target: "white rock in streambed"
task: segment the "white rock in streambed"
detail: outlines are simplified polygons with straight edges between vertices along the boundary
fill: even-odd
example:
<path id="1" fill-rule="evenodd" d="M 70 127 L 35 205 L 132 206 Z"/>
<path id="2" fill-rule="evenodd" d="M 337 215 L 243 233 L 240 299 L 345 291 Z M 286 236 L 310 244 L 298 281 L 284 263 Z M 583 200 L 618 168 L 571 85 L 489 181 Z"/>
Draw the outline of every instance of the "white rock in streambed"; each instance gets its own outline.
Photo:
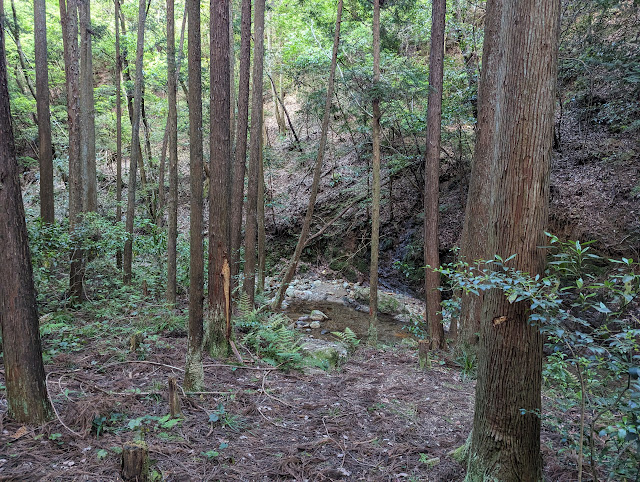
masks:
<path id="1" fill-rule="evenodd" d="M 320 322 L 318 321 L 314 321 L 309 324 L 309 328 L 316 329 L 320 327 Z"/>
<path id="2" fill-rule="evenodd" d="M 320 310 L 312 310 L 312 311 L 309 316 L 309 319 L 313 321 L 322 321 L 330 318 Z"/>

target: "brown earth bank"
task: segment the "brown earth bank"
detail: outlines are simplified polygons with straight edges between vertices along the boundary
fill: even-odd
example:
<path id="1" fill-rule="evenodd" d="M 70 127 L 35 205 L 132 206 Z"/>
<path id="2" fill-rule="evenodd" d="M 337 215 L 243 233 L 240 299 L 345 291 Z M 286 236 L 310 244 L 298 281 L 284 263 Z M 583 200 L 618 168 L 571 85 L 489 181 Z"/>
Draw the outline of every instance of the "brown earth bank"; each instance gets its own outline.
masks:
<path id="1" fill-rule="evenodd" d="M 577 112 L 568 111 L 556 127 L 557 142 L 554 148 L 551 177 L 549 231 L 563 240 L 596 241 L 592 248 L 604 256 L 640 258 L 640 146 L 633 132 L 611 132 L 606 127 L 579 120 Z M 365 197 L 368 186 L 367 152 L 355 152 L 346 137 L 333 133 L 324 166 L 312 233 L 317 232 L 334 219 L 322 236 L 314 238 L 302 259 L 312 264 L 326 264 L 351 281 L 361 281 L 367 279 L 370 255 L 368 244 L 370 228 L 368 201 Z M 422 289 L 423 244 L 422 227 L 424 172 L 423 159 L 418 155 L 406 167 L 392 175 L 388 169 L 383 175 L 380 246 L 380 271 L 382 287 L 419 294 Z M 297 154 L 289 139 L 275 136 L 277 127 L 273 118 L 267 118 L 267 128 L 271 133 L 270 157 L 279 161 L 271 163 L 266 175 L 267 197 L 266 228 L 276 252 L 270 254 L 273 264 L 281 263 L 292 254 L 306 209 L 311 183 L 317 128 L 309 130 L 303 140 L 305 155 Z M 445 262 L 453 260 L 452 248 L 459 245 L 466 202 L 472 149 L 445 144 L 441 160 L 440 185 L 440 258 Z M 357 199 L 357 202 L 338 219 L 333 218 Z M 291 112 L 296 112 L 296 103 L 290 98 L 288 107 Z M 393 144 L 386 155 L 393 157 Z"/>

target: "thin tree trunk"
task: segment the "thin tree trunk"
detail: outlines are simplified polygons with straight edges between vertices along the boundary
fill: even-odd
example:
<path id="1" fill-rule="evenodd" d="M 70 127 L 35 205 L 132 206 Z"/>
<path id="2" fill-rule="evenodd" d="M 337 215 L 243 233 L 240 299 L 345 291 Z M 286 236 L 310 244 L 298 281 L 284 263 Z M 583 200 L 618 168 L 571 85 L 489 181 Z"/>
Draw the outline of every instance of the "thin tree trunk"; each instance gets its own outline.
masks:
<path id="1" fill-rule="evenodd" d="M 424 226 L 425 286 L 426 310 L 426 319 L 433 349 L 444 349 L 446 345 L 442 321 L 439 274 L 433 270 L 440 266 L 439 253 L 438 219 L 439 207 L 439 181 L 442 97 L 443 83 L 444 39 L 446 4 L 446 0 L 433 0 L 430 56 L 429 67 L 429 88 L 427 114 L 427 137 L 425 159 L 424 207 L 425 211 Z"/>
<path id="2" fill-rule="evenodd" d="M 154 190 L 148 186 L 148 179 L 145 170 L 145 165 L 141 156 L 140 161 L 141 183 L 142 184 L 143 196 L 146 201 L 150 219 L 156 219 L 156 213 L 154 201 Z M 142 88 L 141 109 L 141 118 L 145 142 L 145 150 L 147 155 L 148 167 L 151 172 L 152 169 L 152 155 L 150 137 L 150 129 L 146 114 L 145 103 L 145 86 L 143 82 Z"/>
<path id="3" fill-rule="evenodd" d="M 147 192 L 147 179 L 142 150 L 142 146 L 138 134 L 138 141 L 135 147 L 138 152 L 138 160 L 140 175 L 141 187 L 143 192 Z M 126 83 L 130 85 L 132 81 L 128 59 L 128 52 L 125 44 L 125 48 L 122 49 L 122 54 L 123 76 Z M 134 107 L 134 94 L 130 89 L 126 89 L 128 115 L 133 131 Z M 123 34 L 127 35 L 125 18 L 121 9 L 120 11 L 121 30 Z M 130 156 L 132 156 L 133 146 L 130 150 Z M 142 97 L 142 102 L 144 99 L 144 94 Z M 135 88 L 135 81 L 134 83 L 134 90 Z"/>
<path id="4" fill-rule="evenodd" d="M 165 181 L 165 168 L 167 153 L 168 141 L 170 126 L 169 111 L 164 133 L 159 167 L 158 192 L 158 201 L 157 218 L 156 223 L 161 227 L 164 223 L 165 191 L 164 187 Z M 177 85 L 177 79 L 179 75 L 181 64 L 181 58 L 183 47 L 187 16 L 187 10 L 185 7 L 181 30 L 179 50 L 177 63 L 175 55 L 175 42 L 173 48 L 174 69 L 175 77 L 174 83 Z M 174 43 L 175 41 L 175 31 L 174 33 Z M 171 97 L 169 94 L 169 103 Z"/>
<path id="5" fill-rule="evenodd" d="M 131 157 L 129 177 L 127 207 L 126 230 L 129 235 L 125 243 L 124 254 L 124 279 L 125 283 L 130 283 L 132 279 L 132 263 L 133 231 L 135 211 L 136 178 L 137 168 L 137 164 L 142 161 L 142 153 L 140 149 L 140 126 L 142 95 L 143 71 L 144 49 L 144 34 L 146 18 L 146 4 L 145 0 L 139 0 L 139 12 L 137 38 L 136 65 L 136 73 L 132 125 L 131 152 Z"/>
<path id="6" fill-rule="evenodd" d="M 246 214 L 245 245 L 244 289 L 248 297 L 249 305 L 253 307 L 255 292 L 256 257 L 257 211 L 258 177 L 258 167 L 260 155 L 262 132 L 263 88 L 264 33 L 264 22 L 265 0 L 256 0 L 256 4 L 254 20 L 254 55 L 250 145 L 250 156 L 248 174 L 248 180 Z"/>
<path id="7" fill-rule="evenodd" d="M 81 137 L 82 141 L 81 148 L 82 179 L 84 187 L 83 212 L 95 212 L 97 208 L 97 185 L 96 166 L 94 104 L 92 55 L 92 39 L 90 11 L 90 0 L 79 0 L 80 39 L 80 81 Z"/>
<path id="8" fill-rule="evenodd" d="M 177 150 L 177 85 L 175 51 L 175 35 L 174 0 L 167 0 L 167 71 L 168 93 L 168 117 L 167 122 L 169 153 L 169 196 L 167 249 L 168 253 L 166 300 L 171 305 L 175 305 L 176 301 L 177 243 L 177 197 L 178 193 Z M 160 193 L 164 192 L 163 179 L 160 185 Z M 163 194 L 159 197 L 163 199 Z"/>
<path id="9" fill-rule="evenodd" d="M 116 69 L 115 78 L 116 84 L 116 222 L 122 222 L 122 107 L 121 90 L 122 61 L 120 49 L 120 35 L 119 20 L 120 0 L 114 0 L 115 8 L 115 33 Z M 117 268 L 122 269 L 122 251 L 118 250 L 116 256 Z"/>
<path id="10" fill-rule="evenodd" d="M 257 250 L 258 256 L 257 283 L 256 292 L 262 294 L 265 287 L 266 251 L 265 210 L 264 202 L 265 200 L 265 186 L 263 150 L 264 140 L 265 135 L 261 136 L 260 157 L 258 167 L 258 184 L 257 207 Z M 263 109 L 263 130 L 265 133 L 264 114 Z"/>
<path id="11" fill-rule="evenodd" d="M 249 92 L 250 70 L 251 13 L 251 0 L 242 0 L 241 19 L 241 41 L 239 75 L 238 102 L 238 115 L 235 153 L 233 171 L 231 208 L 232 212 L 231 227 L 231 253 L 232 257 L 231 270 L 231 279 L 235 280 L 239 271 L 241 238 L 242 240 L 242 219 L 244 191 L 244 182 L 246 167 Z"/>
<path id="12" fill-rule="evenodd" d="M 69 229 L 72 240 L 75 236 L 75 229 L 80 220 L 83 196 L 82 173 L 80 156 L 81 134 L 80 130 L 79 79 L 78 28 L 77 16 L 78 12 L 76 0 L 59 0 L 63 37 L 63 41 L 66 81 L 67 104 L 69 139 L 68 155 L 69 163 Z M 84 298 L 83 281 L 83 254 L 81 250 L 72 248 L 70 270 L 70 298 L 74 300 L 80 300 Z"/>
<path id="13" fill-rule="evenodd" d="M 339 45 L 341 21 L 343 4 L 343 0 L 338 0 L 336 22 L 330 71 L 327 87 L 325 106 L 320 139 L 309 201 L 301 233 L 292 258 L 289 262 L 288 267 L 277 294 L 274 303 L 274 309 L 279 310 L 288 287 L 295 274 L 298 263 L 310 232 L 311 223 L 319 186 L 327 138 L 331 107 L 334 89 L 334 83 L 337 60 L 337 54 Z"/>
<path id="14" fill-rule="evenodd" d="M 190 265 L 188 349 L 186 359 L 184 385 L 187 390 L 198 390 L 203 386 L 204 378 L 202 359 L 203 345 L 203 305 L 204 269 L 203 246 L 203 160 L 201 63 L 200 0 L 187 0 L 188 12 L 188 63 L 189 85 L 189 114 L 190 126 L 189 130 L 190 148 L 190 186 L 191 190 L 190 209 Z"/>
<path id="15" fill-rule="evenodd" d="M 211 123 L 210 138 L 209 216 L 209 254 L 208 287 L 209 315 L 205 345 L 212 356 L 226 356 L 229 351 L 226 326 L 226 292 L 224 284 L 223 267 L 229 265 L 230 241 L 230 182 L 231 176 L 230 113 L 230 86 L 229 57 L 230 53 L 229 36 L 229 0 L 217 0 L 210 3 L 210 21 L 211 29 L 210 46 L 211 58 L 210 81 L 210 108 L 211 118 L 218 121 Z"/>
<path id="16" fill-rule="evenodd" d="M 3 248 L 0 253 L 0 326 L 3 343 L 3 360 L 9 415 L 15 422 L 41 425 L 51 417 L 51 406 L 47 395 L 42 357 L 37 307 L 28 242 L 28 238 L 11 121 L 4 41 L 4 14 L 2 0 L 0 0 L 0 178 L 2 182 L 0 191 L 0 243 Z"/>
<path id="17" fill-rule="evenodd" d="M 280 112 L 278 105 L 278 93 L 275 84 L 273 80 L 273 60 L 269 66 L 269 77 L 271 81 L 273 99 L 274 107 L 274 115 L 278 126 L 278 130 L 281 135 L 284 135 L 286 132 L 286 128 L 283 115 Z M 271 19 L 272 15 L 270 13 L 269 18 L 269 22 L 270 26 L 267 30 L 267 48 L 271 55 L 272 49 L 272 34 Z"/>
<path id="18" fill-rule="evenodd" d="M 381 115 L 380 108 L 380 99 L 376 96 L 372 102 L 373 117 L 372 124 L 372 140 L 373 144 L 372 157 L 372 193 L 371 214 L 372 226 L 371 237 L 370 298 L 369 304 L 370 316 L 368 335 L 368 342 L 374 345 L 377 341 L 377 328 L 376 328 L 378 305 L 378 268 L 379 246 L 380 208 L 380 122 Z M 374 0 L 373 27 L 373 81 L 374 89 L 378 87 L 380 76 L 380 0 Z"/>
<path id="19" fill-rule="evenodd" d="M 48 224 L 54 223 L 54 199 L 53 176 L 53 153 L 51 133 L 50 110 L 50 96 L 48 82 L 47 44 L 46 27 L 46 0 L 34 0 L 34 24 L 37 108 L 39 143 L 40 189 L 40 214 L 42 221 Z"/>
<path id="20" fill-rule="evenodd" d="M 468 234 L 487 240 L 487 252 L 505 257 L 517 254 L 508 264 L 512 268 L 536 275 L 542 273 L 545 265 L 544 235 L 548 214 L 549 177 L 553 132 L 560 0 L 489 0 L 487 7 L 480 96 L 493 95 L 494 104 L 482 97 L 480 105 L 476 157 L 487 156 L 489 169 L 488 181 L 481 190 L 489 200 L 489 222 L 479 231 Z M 501 289 L 485 292 L 482 309 L 473 431 L 467 475 L 468 480 L 511 480 L 542 481 L 542 459 L 540 455 L 542 339 L 539 328 L 529 322 L 528 302 L 509 303 Z M 486 238 L 480 234 L 486 230 Z"/>
<path id="21" fill-rule="evenodd" d="M 13 19 L 13 28 L 11 32 L 13 36 L 18 54 L 18 58 L 20 65 L 21 71 L 25 79 L 29 92 L 33 98 L 37 100 L 36 92 L 28 73 L 29 69 L 27 65 L 27 61 L 22 46 L 20 38 L 20 30 L 14 0 L 11 0 L 11 4 Z"/>

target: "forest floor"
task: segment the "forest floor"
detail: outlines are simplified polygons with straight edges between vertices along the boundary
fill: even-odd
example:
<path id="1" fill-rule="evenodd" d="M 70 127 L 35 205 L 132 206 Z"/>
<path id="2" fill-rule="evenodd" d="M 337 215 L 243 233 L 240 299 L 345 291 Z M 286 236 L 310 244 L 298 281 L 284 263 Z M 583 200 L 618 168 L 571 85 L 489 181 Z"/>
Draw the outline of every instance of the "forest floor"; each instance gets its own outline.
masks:
<path id="1" fill-rule="evenodd" d="M 169 419 L 167 379 L 174 376 L 181 387 L 187 336 L 182 326 L 148 331 L 137 352 L 129 352 L 129 334 L 136 332 L 135 319 L 141 314 L 133 311 L 128 318 L 95 320 L 79 314 L 74 329 L 92 335 L 75 343 L 71 337 L 67 346 L 55 336 L 44 336 L 48 389 L 57 411 L 57 418 L 41 427 L 26 427 L 7 419 L 5 399 L 0 416 L 0 480 L 118 480 L 123 443 L 142 438 L 148 443 L 153 480 L 287 480 L 462 481 L 466 470 L 449 453 L 466 442 L 472 423 L 475 381 L 465 375 L 450 353 L 434 354 L 431 369 L 420 370 L 415 348 L 403 344 L 358 348 L 341 366 L 326 372 L 316 368 L 285 372 L 257 360 L 239 343 L 245 366 L 234 360 L 205 360 L 205 393 L 182 393 L 182 417 Z M 547 480 L 560 481 L 575 480 L 575 463 L 550 448 L 557 435 L 543 429 L 543 450 Z"/>

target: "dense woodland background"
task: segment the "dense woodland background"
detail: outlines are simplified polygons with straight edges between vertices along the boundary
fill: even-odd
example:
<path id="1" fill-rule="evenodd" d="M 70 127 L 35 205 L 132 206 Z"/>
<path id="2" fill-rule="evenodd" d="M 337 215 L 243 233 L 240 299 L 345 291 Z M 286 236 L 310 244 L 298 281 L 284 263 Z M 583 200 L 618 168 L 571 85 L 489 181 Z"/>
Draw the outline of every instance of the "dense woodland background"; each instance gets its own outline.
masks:
<path id="1" fill-rule="evenodd" d="M 0 419 L 1 475 L 111 479 L 118 473 L 123 442 L 143 438 L 151 455 L 151 480 L 303 480 L 463 480 L 477 480 L 481 470 L 501 481 L 514 474 L 529 480 L 638 480 L 640 453 L 639 328 L 640 188 L 638 131 L 640 127 L 640 8 L 635 0 L 564 0 L 561 5 L 553 110 L 550 166 L 548 236 L 533 246 L 548 245 L 546 271 L 521 267 L 527 252 L 482 252 L 483 263 L 459 257 L 472 182 L 480 117 L 478 97 L 487 23 L 502 9 L 535 8 L 528 1 L 446 1 L 438 175 L 425 174 L 429 94 L 439 90 L 429 85 L 437 7 L 428 1 L 386 0 L 380 5 L 378 58 L 375 46 L 374 5 L 367 1 L 282 0 L 265 3 L 262 28 L 259 0 L 246 12 L 248 2 L 175 2 L 91 1 L 76 0 L 45 1 L 47 83 L 38 84 L 36 23 L 39 1 L 4 0 L 4 37 L 11 122 L 27 229 L 46 375 L 44 410 L 37 429 L 21 425 L 10 396 Z M 509 369 L 544 345 L 544 358 L 531 357 L 543 386 L 530 395 L 539 402 L 530 409 L 503 393 L 510 412 L 495 419 L 527 421 L 537 427 L 531 447 L 508 442 L 527 424 L 495 422 L 508 435 L 482 454 L 482 421 L 493 420 L 473 399 L 492 378 L 491 359 L 514 377 L 513 392 L 529 375 Z M 373 320 L 359 341 L 345 323 L 318 352 L 306 346 L 307 314 L 328 299 L 365 311 L 368 304 L 396 316 L 399 345 L 375 344 Z M 487 329 L 504 323 L 494 316 L 483 326 L 468 323 L 470 300 L 497 294 L 537 328 L 523 332 L 513 360 L 486 349 Z M 425 246 L 438 248 L 444 321 L 441 341 L 422 311 L 407 308 L 433 291 L 425 288 Z M 425 239 L 425 184 L 436 179 L 437 243 Z M 52 172 L 43 163 L 41 87 L 49 86 Z M 78 4 L 77 33 L 63 35 L 61 11 Z M 165 387 L 169 376 L 177 376 L 183 415 L 166 406 L 175 397 Z M 380 163 L 380 238 L 371 235 L 376 223 L 376 163 Z M 77 84 L 69 82 L 69 46 L 75 39 Z M 302 298 L 299 320 L 284 316 Z M 2 383 L 10 387 L 6 347 Z M 513 145 L 527 146 L 538 141 L 514 136 Z M 502 406 L 495 392 L 476 396 Z M 201 40 L 201 64 L 195 63 L 195 39 Z M 51 199 L 42 191 L 44 180 L 54 186 Z M 3 319 L 3 342 L 8 342 L 8 317 Z M 556 66 L 554 53 L 538 64 Z M 177 94 L 173 119 L 171 93 Z"/>

